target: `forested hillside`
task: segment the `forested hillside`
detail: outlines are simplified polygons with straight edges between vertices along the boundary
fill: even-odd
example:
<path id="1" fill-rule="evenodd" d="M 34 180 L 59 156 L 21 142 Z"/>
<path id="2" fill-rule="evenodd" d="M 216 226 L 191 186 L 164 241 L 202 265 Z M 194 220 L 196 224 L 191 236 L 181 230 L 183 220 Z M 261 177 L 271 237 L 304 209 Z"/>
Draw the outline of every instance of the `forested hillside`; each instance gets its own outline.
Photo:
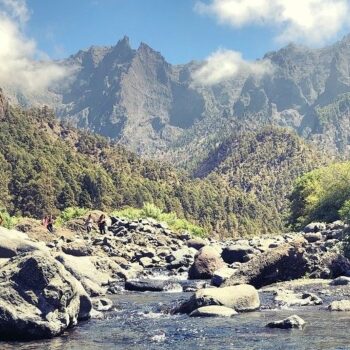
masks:
<path id="1" fill-rule="evenodd" d="M 249 131 L 237 132 L 220 145 L 199 165 L 194 173 L 196 177 L 205 178 L 210 174 L 216 174 L 232 188 L 237 188 L 254 197 L 256 201 L 268 208 L 269 213 L 276 225 L 282 229 L 289 210 L 289 204 L 288 197 L 293 187 L 294 181 L 301 175 L 322 165 L 326 164 L 332 160 L 326 153 L 321 153 L 292 132 L 278 127 L 266 127 L 255 131 Z"/>
<path id="2" fill-rule="evenodd" d="M 336 163 L 329 166 L 320 168 L 306 174 L 299 178 L 296 184 L 291 197 L 292 203 L 292 210 L 290 220 L 294 227 L 298 228 L 313 221 L 323 221 L 330 222 L 342 218 L 350 221 L 350 162 L 344 162 L 342 163 Z"/>
<path id="3" fill-rule="evenodd" d="M 13 214 L 40 217 L 48 212 L 54 214 L 67 207 L 75 206 L 104 209 L 117 209 L 125 206 L 140 207 L 148 201 L 167 211 L 176 212 L 180 217 L 184 217 L 205 227 L 209 232 L 214 231 L 220 235 L 250 234 L 276 231 L 278 227 L 268 208 L 256 201 L 255 197 L 251 196 L 236 188 L 231 188 L 220 176 L 213 174 L 204 179 L 190 179 L 183 173 L 174 170 L 171 166 L 153 161 L 141 160 L 134 154 L 100 136 L 77 130 L 57 121 L 54 116 L 47 108 L 25 110 L 9 106 L 6 100 L 0 94 L 0 152 L 1 166 L 0 177 L 1 205 Z"/>

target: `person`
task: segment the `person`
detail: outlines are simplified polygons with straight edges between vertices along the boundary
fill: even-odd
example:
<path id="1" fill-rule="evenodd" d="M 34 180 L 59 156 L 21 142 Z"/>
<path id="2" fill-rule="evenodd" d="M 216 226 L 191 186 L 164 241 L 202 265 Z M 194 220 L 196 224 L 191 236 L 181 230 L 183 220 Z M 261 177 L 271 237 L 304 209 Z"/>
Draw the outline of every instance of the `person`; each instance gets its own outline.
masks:
<path id="1" fill-rule="evenodd" d="M 47 220 L 47 228 L 51 234 L 52 233 L 54 232 L 53 223 L 54 225 L 54 220 L 52 215 L 50 215 Z"/>
<path id="2" fill-rule="evenodd" d="M 106 234 L 106 227 L 107 223 L 106 222 L 106 218 L 104 214 L 102 214 L 99 218 L 97 224 L 98 222 L 98 226 L 100 233 L 101 234 Z"/>
<path id="3" fill-rule="evenodd" d="M 46 214 L 42 220 L 42 224 L 46 229 L 48 225 L 48 217 Z"/>
<path id="4" fill-rule="evenodd" d="M 90 233 L 92 229 L 93 225 L 93 221 L 94 222 L 91 214 L 90 213 L 87 219 L 86 218 L 85 224 L 87 232 L 88 233 Z"/>

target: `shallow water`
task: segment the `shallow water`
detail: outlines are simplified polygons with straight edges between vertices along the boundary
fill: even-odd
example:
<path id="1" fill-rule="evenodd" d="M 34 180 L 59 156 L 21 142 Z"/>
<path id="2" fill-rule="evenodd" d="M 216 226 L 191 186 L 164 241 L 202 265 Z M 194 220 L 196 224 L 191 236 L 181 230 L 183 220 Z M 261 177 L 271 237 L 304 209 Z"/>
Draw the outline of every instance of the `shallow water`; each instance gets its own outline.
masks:
<path id="1" fill-rule="evenodd" d="M 163 314 L 165 310 L 177 300 L 187 298 L 192 294 L 156 293 L 132 293 L 113 297 L 119 311 L 107 313 L 107 318 L 102 320 L 92 320 L 82 323 L 77 327 L 61 336 L 50 340 L 25 343 L 12 343 L 4 342 L 0 343 L 0 350 L 35 350 L 39 349 L 52 350 L 85 350 L 166 349 L 176 350 L 193 349 L 247 349 L 252 350 L 277 349 L 303 349 L 307 350 L 350 349 L 350 313 L 331 313 L 322 307 L 302 308 L 275 311 L 267 310 L 259 312 L 241 314 L 229 319 L 225 318 L 191 318 L 185 315 L 174 315 Z M 265 328 L 265 324 L 271 321 L 290 316 L 295 313 L 302 317 L 308 323 L 304 330 L 272 330 Z"/>

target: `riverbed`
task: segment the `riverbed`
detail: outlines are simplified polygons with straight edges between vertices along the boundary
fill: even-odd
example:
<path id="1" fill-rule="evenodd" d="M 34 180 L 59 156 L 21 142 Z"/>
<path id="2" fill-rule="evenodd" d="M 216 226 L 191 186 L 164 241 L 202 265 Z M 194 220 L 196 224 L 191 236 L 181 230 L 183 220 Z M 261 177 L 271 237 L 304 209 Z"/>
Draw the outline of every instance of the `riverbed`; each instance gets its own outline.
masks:
<path id="1" fill-rule="evenodd" d="M 81 323 L 75 328 L 56 338 L 25 343 L 11 342 L 0 342 L 0 350 L 36 350 L 40 349 L 51 350 L 124 350 L 129 349 L 138 350 L 145 349 L 149 350 L 163 349 L 180 350 L 189 349 L 193 350 L 202 349 L 234 349 L 255 350 L 276 349 L 324 350 L 335 349 L 339 350 L 350 349 L 350 313 L 330 313 L 324 306 L 302 307 L 280 310 L 264 310 L 257 312 L 240 314 L 231 318 L 191 318 L 186 315 L 172 315 L 168 313 L 170 307 L 180 300 L 187 299 L 190 293 L 131 293 L 120 294 L 112 297 L 116 310 L 105 313 L 105 319 L 96 319 Z M 289 330 L 269 329 L 265 327 L 266 323 L 287 317 L 296 313 L 308 323 L 303 330 Z M 261 294 L 262 299 L 269 297 L 265 292 Z"/>

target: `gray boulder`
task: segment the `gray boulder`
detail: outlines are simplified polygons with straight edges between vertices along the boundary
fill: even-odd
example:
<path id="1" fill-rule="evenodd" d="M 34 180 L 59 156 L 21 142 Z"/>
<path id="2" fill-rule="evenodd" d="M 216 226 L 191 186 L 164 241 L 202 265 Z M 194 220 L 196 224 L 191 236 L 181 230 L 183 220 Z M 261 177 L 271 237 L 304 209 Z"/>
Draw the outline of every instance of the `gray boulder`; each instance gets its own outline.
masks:
<path id="1" fill-rule="evenodd" d="M 341 311 L 346 312 L 350 311 L 350 300 L 342 300 L 338 301 L 332 301 L 328 308 L 331 311 Z"/>
<path id="2" fill-rule="evenodd" d="M 335 278 L 334 280 L 330 282 L 330 285 L 337 286 L 345 285 L 349 285 L 350 283 L 350 277 L 342 276 Z"/>
<path id="3" fill-rule="evenodd" d="M 301 318 L 297 315 L 293 315 L 285 319 L 268 323 L 266 326 L 270 328 L 290 329 L 294 328 L 298 329 L 302 329 L 305 326 L 306 322 Z"/>
<path id="4" fill-rule="evenodd" d="M 107 273 L 99 271 L 93 263 L 92 261 L 93 257 L 77 257 L 65 254 L 61 254 L 55 258 L 74 276 L 74 277 L 80 281 L 83 286 L 90 296 L 95 296 L 104 295 L 107 290 L 104 286 L 108 284 L 112 277 Z"/>
<path id="5" fill-rule="evenodd" d="M 223 267 L 216 271 L 215 271 L 211 280 L 211 284 L 217 287 L 221 286 L 224 282 L 225 281 L 233 275 L 235 271 L 234 269 L 227 267 Z"/>
<path id="6" fill-rule="evenodd" d="M 245 283 L 253 285 L 258 288 L 280 281 L 284 281 L 296 279 L 304 276 L 307 271 L 307 260 L 304 255 L 305 251 L 303 247 L 304 242 L 306 241 L 298 239 L 290 243 L 283 244 L 276 248 L 270 250 L 254 257 L 253 259 L 246 263 L 241 265 L 231 277 L 225 281 L 223 285 L 226 286 L 235 285 Z"/>
<path id="7" fill-rule="evenodd" d="M 252 286 L 242 284 L 244 285 L 220 288 L 207 288 L 201 289 L 194 293 L 190 299 L 182 304 L 176 311 L 180 313 L 189 313 L 201 307 L 213 305 L 220 306 L 224 306 L 233 309 L 238 312 L 244 312 L 257 310 L 260 306 L 260 301 L 258 291 Z"/>
<path id="8" fill-rule="evenodd" d="M 204 239 L 200 238 L 194 238 L 192 239 L 191 239 L 186 242 L 188 247 L 191 248 L 195 248 L 193 249 L 199 250 L 206 245 L 207 245 L 207 243 Z"/>
<path id="9" fill-rule="evenodd" d="M 76 325 L 78 321 L 89 318 L 92 305 L 90 299 L 80 283 L 57 261 L 47 254 L 40 252 L 35 252 L 13 258 L 0 267 L 0 339 L 34 339 L 49 338 L 60 334 L 70 327 Z"/>
<path id="10" fill-rule="evenodd" d="M 318 222 L 315 222 L 311 223 L 306 226 L 305 225 L 304 231 L 305 233 L 314 232 L 318 232 L 326 230 L 326 225 L 327 224 Z"/>
<path id="11" fill-rule="evenodd" d="M 211 279 L 215 271 L 225 266 L 225 265 L 218 251 L 214 248 L 209 246 L 204 246 L 206 247 L 201 248 L 197 254 L 196 254 L 194 262 L 191 267 L 189 271 L 189 279 Z"/>
<path id="12" fill-rule="evenodd" d="M 144 292 L 148 291 L 155 292 L 160 292 L 167 291 L 178 288 L 180 292 L 182 289 L 181 285 L 175 282 L 167 280 L 161 280 L 145 279 L 141 279 L 139 280 L 130 280 L 125 282 L 125 290 L 136 291 Z"/>
<path id="13" fill-rule="evenodd" d="M 222 258 L 227 264 L 231 264 L 235 262 L 239 262 L 241 263 L 246 261 L 248 255 L 254 252 L 254 250 L 251 246 L 247 245 L 233 245 L 223 249 L 222 254 Z"/>
<path id="14" fill-rule="evenodd" d="M 189 316 L 192 317 L 231 317 L 238 314 L 234 309 L 223 306 L 211 305 L 207 306 L 201 307 L 191 312 Z"/>
<path id="15" fill-rule="evenodd" d="M 48 248 L 42 243 L 38 243 L 33 241 L 28 238 L 27 234 L 14 230 L 9 230 L 3 227 L 0 227 L 0 258 L 10 258 L 15 256 L 19 254 L 37 251 L 39 250 L 48 251 Z"/>

